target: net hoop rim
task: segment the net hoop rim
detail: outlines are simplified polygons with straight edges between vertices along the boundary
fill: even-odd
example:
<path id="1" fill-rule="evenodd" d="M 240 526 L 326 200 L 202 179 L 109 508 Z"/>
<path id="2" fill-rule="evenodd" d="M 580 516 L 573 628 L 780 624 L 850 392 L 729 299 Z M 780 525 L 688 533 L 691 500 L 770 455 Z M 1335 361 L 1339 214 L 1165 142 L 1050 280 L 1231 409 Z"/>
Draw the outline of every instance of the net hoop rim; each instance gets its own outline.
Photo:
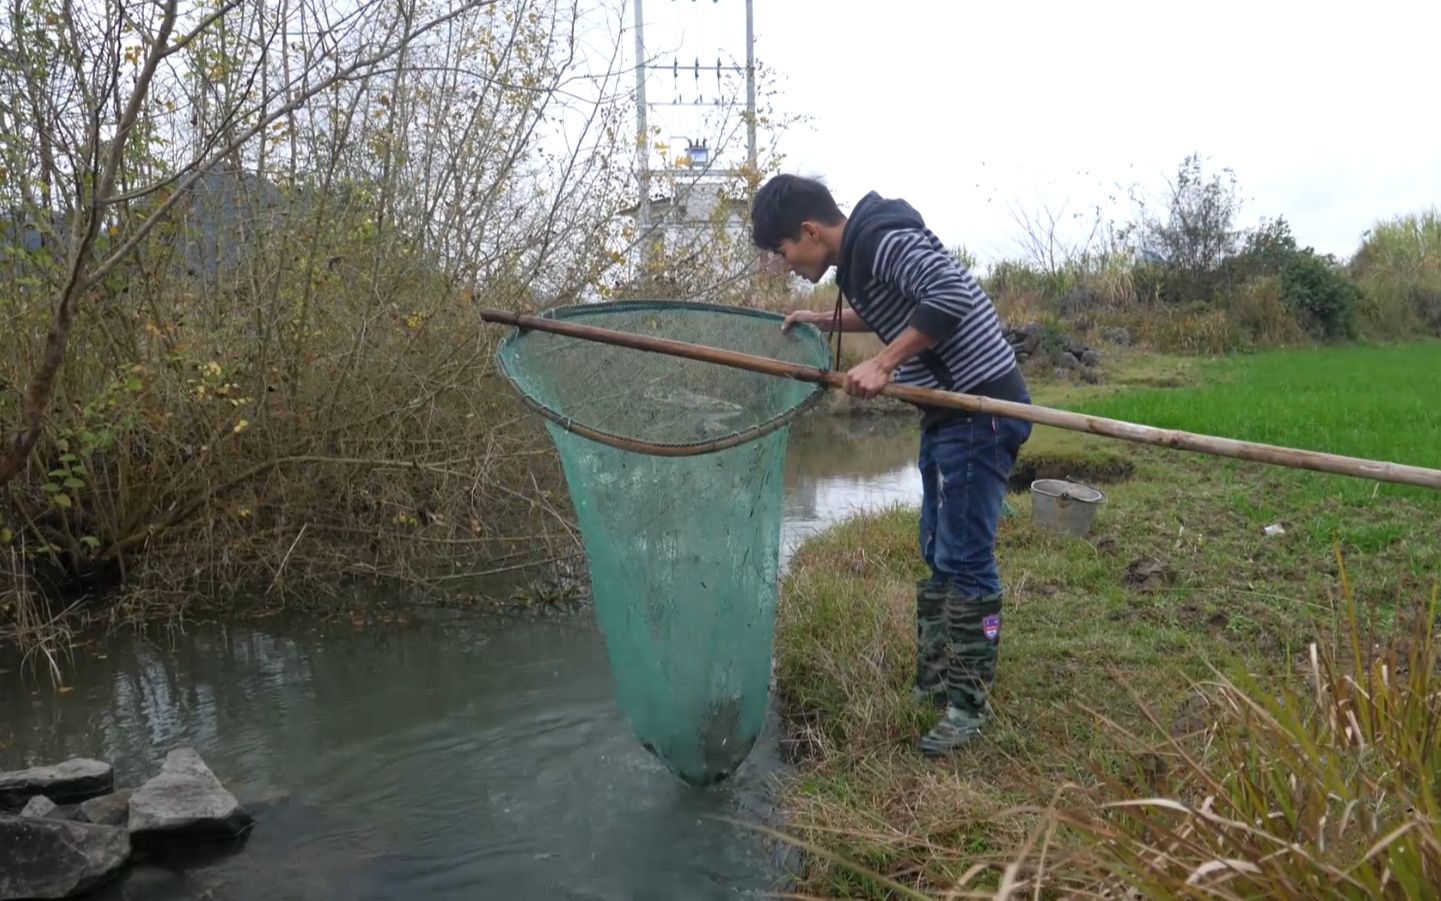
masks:
<path id="1" fill-rule="evenodd" d="M 645 441 L 596 429 L 580 424 L 538 401 L 522 388 L 506 363 L 504 351 L 518 341 L 527 330 L 515 327 L 499 345 L 496 352 L 497 367 L 526 405 L 562 429 L 619 449 L 656 456 L 669 457 L 695 456 L 732 448 L 765 436 L 787 425 L 819 403 L 825 389 L 815 384 L 805 398 L 782 412 L 747 429 L 709 441 L 673 443 Z M 779 324 L 784 322 L 784 315 L 767 311 L 698 301 L 629 300 L 621 301 L 560 306 L 531 314 L 539 318 L 573 321 L 587 316 L 614 312 L 688 310 L 765 319 Z M 799 327 L 821 335 L 813 325 L 806 324 Z M 829 354 L 826 361 L 822 369 L 829 369 Z"/>

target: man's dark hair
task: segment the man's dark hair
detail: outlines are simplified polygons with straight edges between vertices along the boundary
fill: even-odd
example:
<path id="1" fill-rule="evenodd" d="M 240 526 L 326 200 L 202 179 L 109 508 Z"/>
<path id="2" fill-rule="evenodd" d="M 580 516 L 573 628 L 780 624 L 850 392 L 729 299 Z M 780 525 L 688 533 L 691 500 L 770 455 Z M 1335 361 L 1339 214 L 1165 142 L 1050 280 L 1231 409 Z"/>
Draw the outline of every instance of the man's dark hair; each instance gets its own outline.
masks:
<path id="1" fill-rule="evenodd" d="M 773 177 L 758 190 L 753 202 L 751 213 L 753 243 L 760 249 L 776 252 L 782 240 L 799 238 L 803 221 L 815 221 L 825 225 L 839 224 L 843 217 L 828 188 L 818 181 L 788 174 L 781 174 Z"/>

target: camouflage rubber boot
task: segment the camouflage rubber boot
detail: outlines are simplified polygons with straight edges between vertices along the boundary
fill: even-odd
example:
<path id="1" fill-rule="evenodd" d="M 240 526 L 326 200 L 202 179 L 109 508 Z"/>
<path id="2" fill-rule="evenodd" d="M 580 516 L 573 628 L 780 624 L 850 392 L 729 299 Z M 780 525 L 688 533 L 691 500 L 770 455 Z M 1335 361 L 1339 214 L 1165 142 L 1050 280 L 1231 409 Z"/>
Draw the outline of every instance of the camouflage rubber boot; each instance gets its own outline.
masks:
<path id="1" fill-rule="evenodd" d="M 996 678 L 1001 622 L 1001 597 L 967 598 L 952 594 L 946 598 L 945 607 L 949 650 L 946 673 L 947 709 L 942 719 L 918 744 L 919 750 L 928 757 L 937 757 L 955 750 L 977 737 L 991 714 L 987 695 Z"/>
<path id="2" fill-rule="evenodd" d="M 932 580 L 917 581 L 916 610 L 916 625 L 917 657 L 915 683 L 913 694 L 916 703 L 943 706 L 948 702 L 944 681 L 947 665 L 947 647 L 945 613 L 946 585 Z"/>

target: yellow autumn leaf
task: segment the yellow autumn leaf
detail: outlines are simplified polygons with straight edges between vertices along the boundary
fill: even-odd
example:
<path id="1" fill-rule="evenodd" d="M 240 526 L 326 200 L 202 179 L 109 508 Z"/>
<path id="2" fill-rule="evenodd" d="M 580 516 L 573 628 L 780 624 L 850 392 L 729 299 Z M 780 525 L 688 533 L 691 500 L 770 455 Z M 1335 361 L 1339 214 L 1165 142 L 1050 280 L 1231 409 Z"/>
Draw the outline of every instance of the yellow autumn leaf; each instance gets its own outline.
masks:
<path id="1" fill-rule="evenodd" d="M 237 434 L 248 428 L 250 424 L 248 420 L 242 419 L 237 422 L 233 428 L 233 433 Z"/>

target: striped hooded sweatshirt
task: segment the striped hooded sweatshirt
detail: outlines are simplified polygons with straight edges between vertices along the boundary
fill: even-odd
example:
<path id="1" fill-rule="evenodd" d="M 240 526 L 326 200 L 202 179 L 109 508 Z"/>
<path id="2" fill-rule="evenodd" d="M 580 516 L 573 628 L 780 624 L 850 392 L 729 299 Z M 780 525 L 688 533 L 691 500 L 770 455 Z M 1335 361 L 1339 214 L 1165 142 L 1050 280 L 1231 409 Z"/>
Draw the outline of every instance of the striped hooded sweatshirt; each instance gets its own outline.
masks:
<path id="1" fill-rule="evenodd" d="M 887 344 L 897 339 L 908 325 L 936 340 L 932 346 L 898 368 L 893 377 L 897 383 L 1019 400 L 1025 384 L 1016 370 L 1016 356 L 1002 334 L 999 318 L 991 300 L 967 268 L 951 256 L 926 225 L 919 213 L 904 200 L 882 198 L 872 190 L 857 205 L 845 224 L 837 278 L 841 291 L 858 316 Z M 943 417 L 941 411 L 924 409 L 926 425 Z"/>

